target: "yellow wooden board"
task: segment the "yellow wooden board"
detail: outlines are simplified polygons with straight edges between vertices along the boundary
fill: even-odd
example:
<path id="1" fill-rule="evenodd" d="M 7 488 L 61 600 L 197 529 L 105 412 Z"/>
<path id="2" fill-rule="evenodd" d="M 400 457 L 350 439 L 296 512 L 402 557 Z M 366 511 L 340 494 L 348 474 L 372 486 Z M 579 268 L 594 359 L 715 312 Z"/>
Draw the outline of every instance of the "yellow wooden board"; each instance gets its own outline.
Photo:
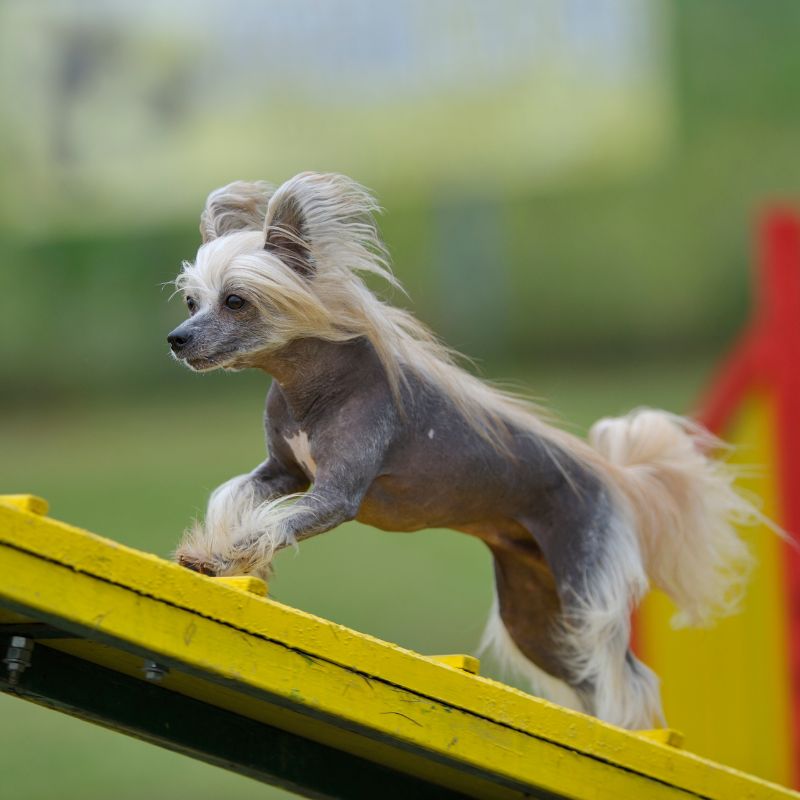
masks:
<path id="1" fill-rule="evenodd" d="M 47 643 L 85 659 L 140 677 L 142 657 L 153 658 L 171 668 L 163 684 L 170 689 L 476 797 L 507 798 L 544 790 L 566 798 L 774 798 L 800 795 L 681 750 L 665 742 L 627 732 L 473 674 L 288 607 L 35 513 L 41 505 L 0 501 L 0 605 L 7 621 L 23 617 L 47 622 L 84 638 Z"/>

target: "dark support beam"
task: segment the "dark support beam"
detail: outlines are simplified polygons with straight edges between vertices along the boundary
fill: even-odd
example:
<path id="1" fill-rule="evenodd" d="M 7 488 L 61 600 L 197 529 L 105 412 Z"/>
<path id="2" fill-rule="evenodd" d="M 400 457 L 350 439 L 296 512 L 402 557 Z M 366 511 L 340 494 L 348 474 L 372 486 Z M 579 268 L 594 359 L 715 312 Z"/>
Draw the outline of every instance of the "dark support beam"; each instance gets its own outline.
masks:
<path id="1" fill-rule="evenodd" d="M 335 749 L 229 712 L 151 684 L 37 644 L 34 651 L 31 666 L 22 674 L 17 686 L 9 686 L 4 669 L 0 669 L 0 690 L 215 765 L 311 798 L 351 798 L 355 800 L 429 800 L 454 800 L 465 796 L 433 785 Z M 4 652 L 8 639 L 0 636 L 0 647 Z"/>

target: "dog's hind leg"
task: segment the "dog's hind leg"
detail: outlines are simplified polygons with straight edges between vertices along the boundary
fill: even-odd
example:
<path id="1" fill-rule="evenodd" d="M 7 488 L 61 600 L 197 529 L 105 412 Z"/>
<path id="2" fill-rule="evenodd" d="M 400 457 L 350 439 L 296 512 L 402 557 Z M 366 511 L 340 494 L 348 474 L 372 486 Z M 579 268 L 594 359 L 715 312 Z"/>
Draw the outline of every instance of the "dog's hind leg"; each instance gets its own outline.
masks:
<path id="1" fill-rule="evenodd" d="M 178 563 L 190 569 L 211 575 L 225 574 L 236 543 L 248 530 L 250 521 L 257 509 L 281 498 L 307 489 L 309 484 L 307 476 L 273 456 L 250 473 L 234 477 L 220 486 L 211 494 L 203 523 L 196 521 L 186 532 L 174 555 Z"/>
<path id="2" fill-rule="evenodd" d="M 575 694 L 581 709 L 604 720 L 628 728 L 646 728 L 663 721 L 657 679 L 629 650 L 631 611 L 646 590 L 647 582 L 635 533 L 631 525 L 613 505 L 605 488 L 589 482 L 577 493 L 568 487 L 548 494 L 546 512 L 529 521 L 519 520 L 530 538 L 520 538 L 519 533 L 497 545 L 490 544 L 494 555 L 497 591 L 497 615 L 487 634 L 517 668 L 525 668 L 519 656 L 523 656 L 548 675 L 551 690 L 554 679 L 568 684 L 574 693 L 565 700 L 545 690 L 555 701 L 574 706 Z M 530 671 L 531 683 L 543 683 Z M 538 552 L 538 560 L 532 557 L 531 552 Z"/>
<path id="3" fill-rule="evenodd" d="M 561 607 L 553 576 L 543 559 L 541 552 L 528 532 L 523 535 L 499 544 L 496 539 L 489 544 L 493 557 L 496 590 L 493 604 L 479 649 L 480 654 L 488 654 L 504 675 L 517 681 L 523 688 L 540 697 L 577 710 L 585 710 L 583 700 L 569 684 L 570 676 L 561 653 L 563 646 L 559 636 L 559 622 Z"/>
<path id="4" fill-rule="evenodd" d="M 625 522 L 615 519 L 604 532 L 602 546 L 595 555 L 587 557 L 583 565 L 575 564 L 564 574 L 559 570 L 560 594 L 562 601 L 562 613 L 560 623 L 565 662 L 571 675 L 571 681 L 583 698 L 587 711 L 601 719 L 628 728 L 648 728 L 663 722 L 659 691 L 658 678 L 630 651 L 631 613 L 647 586 L 637 547 L 629 549 L 633 534 Z"/>
<path id="5" fill-rule="evenodd" d="M 646 591 L 648 584 L 637 537 L 631 521 L 616 505 L 607 489 L 601 488 L 582 496 L 571 493 L 557 501 L 545 527 L 537 533 L 544 555 L 553 574 L 561 604 L 561 612 L 558 620 L 560 652 L 569 681 L 581 697 L 587 711 L 601 719 L 628 728 L 647 728 L 663 722 L 657 677 L 630 652 L 631 613 Z"/>

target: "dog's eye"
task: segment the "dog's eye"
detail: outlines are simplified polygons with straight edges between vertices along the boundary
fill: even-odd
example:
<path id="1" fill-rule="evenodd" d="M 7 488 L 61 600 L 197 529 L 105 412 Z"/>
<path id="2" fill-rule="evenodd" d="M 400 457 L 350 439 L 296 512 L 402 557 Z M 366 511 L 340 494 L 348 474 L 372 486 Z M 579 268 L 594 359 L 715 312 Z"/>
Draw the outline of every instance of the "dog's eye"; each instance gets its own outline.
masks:
<path id="1" fill-rule="evenodd" d="M 245 303 L 245 300 L 239 296 L 234 294 L 226 296 L 225 302 L 225 306 L 230 309 L 235 310 L 241 309 Z"/>
<path id="2" fill-rule="evenodd" d="M 188 309 L 190 313 L 194 313 L 197 307 L 196 301 L 190 295 L 186 299 L 186 304 Z"/>

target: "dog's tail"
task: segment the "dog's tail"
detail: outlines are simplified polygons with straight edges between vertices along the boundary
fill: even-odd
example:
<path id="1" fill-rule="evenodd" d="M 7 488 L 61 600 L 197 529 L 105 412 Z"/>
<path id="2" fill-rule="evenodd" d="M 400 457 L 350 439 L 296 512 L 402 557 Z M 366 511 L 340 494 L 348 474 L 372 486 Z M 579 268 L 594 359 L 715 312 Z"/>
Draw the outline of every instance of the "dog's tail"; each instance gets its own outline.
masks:
<path id="1" fill-rule="evenodd" d="M 735 526 L 764 520 L 757 509 L 734 488 L 735 470 L 709 455 L 723 444 L 696 422 L 665 412 L 644 409 L 635 411 L 624 417 L 598 421 L 589 433 L 589 443 L 612 467 L 612 482 L 629 512 L 638 536 L 645 569 L 650 580 L 672 598 L 680 611 L 672 622 L 677 626 L 710 624 L 715 618 L 736 612 L 753 563 L 748 548 L 739 536 Z"/>

